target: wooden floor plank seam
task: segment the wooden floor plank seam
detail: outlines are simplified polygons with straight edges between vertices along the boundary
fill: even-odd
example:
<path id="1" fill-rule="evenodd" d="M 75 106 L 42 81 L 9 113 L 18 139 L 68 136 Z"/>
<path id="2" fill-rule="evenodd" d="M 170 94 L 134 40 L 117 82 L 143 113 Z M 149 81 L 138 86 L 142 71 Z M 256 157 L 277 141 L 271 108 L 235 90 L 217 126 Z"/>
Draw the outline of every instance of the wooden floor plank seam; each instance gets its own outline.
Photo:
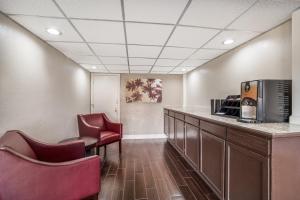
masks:
<path id="1" fill-rule="evenodd" d="M 108 146 L 107 159 L 102 168 L 101 174 L 101 192 L 99 195 L 99 199 L 104 200 L 218 200 L 209 188 L 189 165 L 176 151 L 173 147 L 164 140 L 143 140 L 133 141 L 127 140 L 123 142 L 123 150 L 122 154 L 119 154 L 117 144 L 112 144 Z"/>

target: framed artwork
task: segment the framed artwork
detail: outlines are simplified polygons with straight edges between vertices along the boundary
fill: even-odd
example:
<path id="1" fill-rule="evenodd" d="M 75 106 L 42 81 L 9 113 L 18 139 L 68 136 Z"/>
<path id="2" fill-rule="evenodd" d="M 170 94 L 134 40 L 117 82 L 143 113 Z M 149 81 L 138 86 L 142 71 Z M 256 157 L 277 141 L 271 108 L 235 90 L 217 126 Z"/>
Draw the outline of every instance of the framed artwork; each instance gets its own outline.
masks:
<path id="1" fill-rule="evenodd" d="M 162 80 L 160 79 L 153 79 L 137 78 L 135 79 L 129 79 L 126 83 L 126 94 L 125 92 L 126 103 L 140 102 L 147 103 L 161 103 L 162 101 Z"/>

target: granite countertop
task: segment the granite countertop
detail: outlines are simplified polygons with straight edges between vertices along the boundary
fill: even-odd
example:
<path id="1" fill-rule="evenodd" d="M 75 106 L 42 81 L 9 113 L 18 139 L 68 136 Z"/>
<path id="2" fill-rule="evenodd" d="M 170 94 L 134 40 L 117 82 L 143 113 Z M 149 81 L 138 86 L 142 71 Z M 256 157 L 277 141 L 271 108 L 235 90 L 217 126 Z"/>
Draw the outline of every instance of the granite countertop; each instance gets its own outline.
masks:
<path id="1" fill-rule="evenodd" d="M 255 124 L 245 123 L 239 122 L 235 119 L 224 117 L 213 115 L 212 115 L 206 110 L 202 108 L 196 107 L 174 106 L 167 106 L 164 108 L 171 110 L 179 112 L 184 113 L 197 117 L 225 125 L 233 127 L 242 128 L 261 133 L 271 137 L 281 137 L 300 136 L 300 125 L 296 125 L 287 123 L 265 123 Z"/>

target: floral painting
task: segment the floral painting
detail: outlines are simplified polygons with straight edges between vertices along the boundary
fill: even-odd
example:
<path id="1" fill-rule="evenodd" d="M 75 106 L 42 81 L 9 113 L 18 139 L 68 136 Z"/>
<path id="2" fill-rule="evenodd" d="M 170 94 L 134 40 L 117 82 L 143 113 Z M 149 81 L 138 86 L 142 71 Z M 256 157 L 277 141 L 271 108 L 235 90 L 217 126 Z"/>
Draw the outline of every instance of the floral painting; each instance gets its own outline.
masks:
<path id="1" fill-rule="evenodd" d="M 162 101 L 162 80 L 158 79 L 146 79 L 138 78 L 136 79 L 131 79 L 127 81 L 126 86 L 126 102 L 129 103 L 135 102 L 156 103 L 161 103 Z"/>

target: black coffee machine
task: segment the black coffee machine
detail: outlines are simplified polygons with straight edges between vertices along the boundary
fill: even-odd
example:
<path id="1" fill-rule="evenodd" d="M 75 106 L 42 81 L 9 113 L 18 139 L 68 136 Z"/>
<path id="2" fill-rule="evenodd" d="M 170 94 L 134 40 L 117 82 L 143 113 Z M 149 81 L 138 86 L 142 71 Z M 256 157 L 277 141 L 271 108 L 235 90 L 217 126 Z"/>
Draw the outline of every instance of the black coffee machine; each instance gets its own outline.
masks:
<path id="1" fill-rule="evenodd" d="M 233 118 L 239 118 L 240 114 L 240 95 L 230 95 L 225 99 L 211 99 L 211 114 L 221 116 Z"/>
<path id="2" fill-rule="evenodd" d="M 254 80 L 254 81 L 241 82 L 241 96 L 240 113 L 240 117 L 238 121 L 249 123 L 257 123 L 280 122 L 288 122 L 291 114 L 292 108 L 292 80 Z"/>

